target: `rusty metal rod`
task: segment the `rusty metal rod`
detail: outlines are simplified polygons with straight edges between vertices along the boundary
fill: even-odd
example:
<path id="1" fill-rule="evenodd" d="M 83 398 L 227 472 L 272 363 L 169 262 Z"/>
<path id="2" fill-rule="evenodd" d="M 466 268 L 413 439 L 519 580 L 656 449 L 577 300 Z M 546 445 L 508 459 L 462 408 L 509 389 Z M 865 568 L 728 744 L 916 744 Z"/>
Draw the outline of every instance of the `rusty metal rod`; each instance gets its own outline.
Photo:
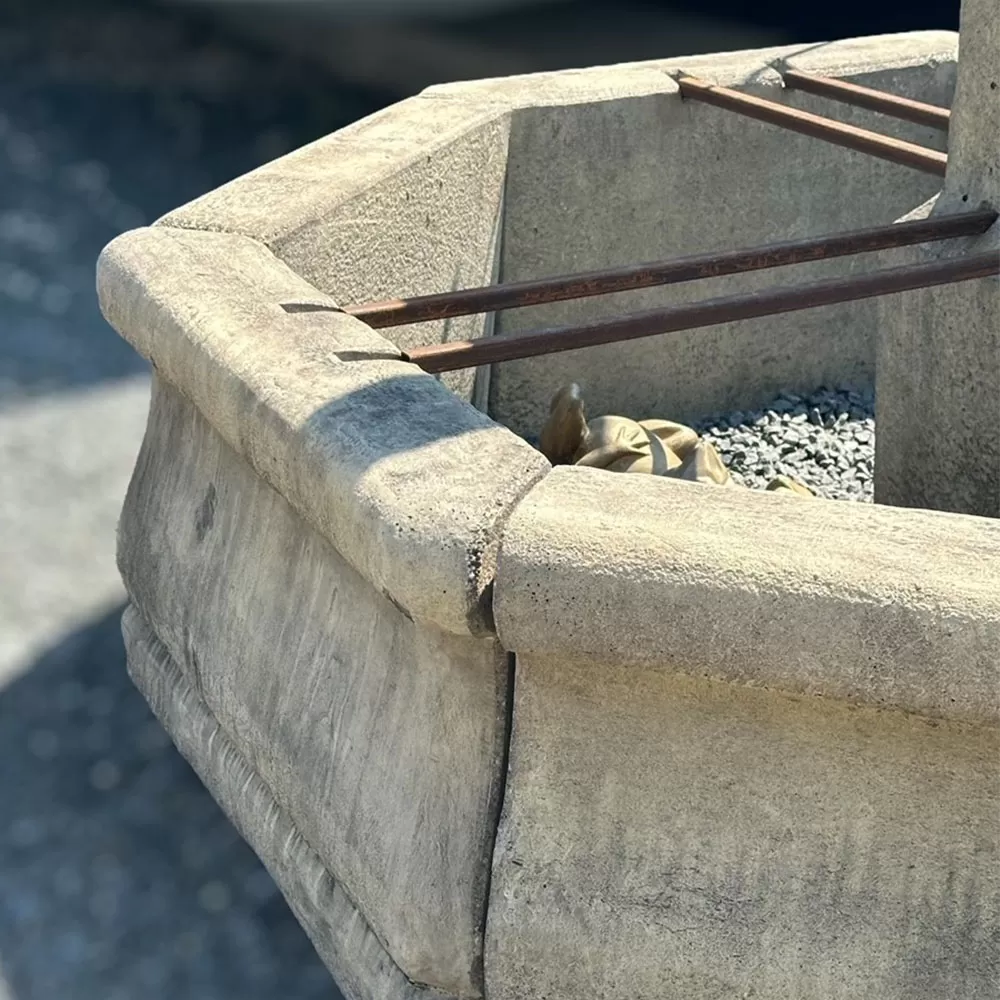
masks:
<path id="1" fill-rule="evenodd" d="M 876 251 L 939 240 L 978 235 L 986 231 L 997 219 L 997 212 L 989 208 L 734 251 L 702 254 L 668 260 L 543 279 L 496 285 L 346 307 L 344 311 L 378 328 L 576 299 Z"/>
<path id="2" fill-rule="evenodd" d="M 786 87 L 799 90 L 854 106 L 861 107 L 914 123 L 945 131 L 949 129 L 950 109 L 902 97 L 846 81 L 789 69 L 781 74 Z"/>
<path id="3" fill-rule="evenodd" d="M 762 121 L 899 164 L 944 177 L 947 159 L 945 153 L 893 138 L 726 88 L 716 86 L 692 77 L 677 80 L 682 97 L 702 101 Z"/>
<path id="4" fill-rule="evenodd" d="M 1000 275 L 1000 252 L 991 252 L 877 271 L 870 274 L 742 294 L 629 315 L 619 319 L 512 335 L 416 347 L 403 356 L 429 373 L 436 373 L 514 360 L 766 316 L 891 294 L 936 285 Z"/>

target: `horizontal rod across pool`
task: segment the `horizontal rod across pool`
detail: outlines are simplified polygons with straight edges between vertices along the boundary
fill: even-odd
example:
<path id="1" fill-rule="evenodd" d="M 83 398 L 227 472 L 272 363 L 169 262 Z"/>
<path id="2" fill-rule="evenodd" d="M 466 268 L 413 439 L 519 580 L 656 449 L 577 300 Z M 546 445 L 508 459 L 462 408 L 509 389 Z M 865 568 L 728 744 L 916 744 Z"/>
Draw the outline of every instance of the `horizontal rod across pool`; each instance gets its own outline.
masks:
<path id="1" fill-rule="evenodd" d="M 758 120 L 896 163 L 939 176 L 944 176 L 947 162 L 947 154 L 927 147 L 897 139 L 758 97 L 715 85 L 692 77 L 681 77 L 677 82 L 682 97 L 713 105 Z"/>
<path id="2" fill-rule="evenodd" d="M 523 334 L 488 337 L 477 340 L 428 345 L 410 350 L 403 357 L 432 374 L 629 340 L 891 294 L 937 285 L 1000 275 L 1000 252 L 995 251 L 876 271 L 872 273 L 788 287 L 777 288 L 633 314 L 616 319 L 575 326 L 560 327 Z"/>
<path id="3" fill-rule="evenodd" d="M 921 243 L 983 234 L 997 219 L 997 213 L 991 209 L 977 210 L 744 249 L 700 254 L 673 259 L 527 281 L 502 284 L 345 307 L 344 311 L 376 329 L 608 294 L 913 245 Z"/>
<path id="4" fill-rule="evenodd" d="M 948 130 L 950 122 L 950 109 L 902 97 L 883 91 L 866 87 L 847 81 L 788 69 L 781 74 L 787 88 L 806 92 L 853 106 L 860 107 L 903 120 L 944 131 Z"/>

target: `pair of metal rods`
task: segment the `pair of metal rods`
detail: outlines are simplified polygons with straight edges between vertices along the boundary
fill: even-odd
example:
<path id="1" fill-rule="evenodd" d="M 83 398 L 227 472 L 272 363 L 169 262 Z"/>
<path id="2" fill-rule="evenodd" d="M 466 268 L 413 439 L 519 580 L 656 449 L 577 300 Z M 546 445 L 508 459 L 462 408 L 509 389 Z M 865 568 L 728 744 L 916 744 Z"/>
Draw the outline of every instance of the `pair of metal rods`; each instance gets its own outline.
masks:
<path id="1" fill-rule="evenodd" d="M 864 108 L 914 123 L 944 131 L 948 130 L 950 122 L 950 109 L 902 97 L 846 81 L 789 69 L 782 72 L 783 82 L 788 89 L 795 89 L 851 105 Z"/>
<path id="2" fill-rule="evenodd" d="M 731 251 L 709 253 L 547 278 L 348 306 L 344 311 L 376 329 L 551 303 L 815 261 L 942 240 L 981 235 L 997 220 L 997 213 L 989 208 L 961 213 Z"/>
<path id="3" fill-rule="evenodd" d="M 573 275 L 346 307 L 344 311 L 378 328 L 593 296 L 825 259 L 983 233 L 998 219 L 995 210 L 983 210 L 735 251 L 701 255 Z M 798 310 L 1000 274 L 1000 254 L 989 253 L 896 268 L 870 274 L 717 299 L 630 315 L 616 320 L 471 341 L 429 345 L 413 349 L 404 357 L 430 372 L 442 372 Z M 946 156 L 942 153 L 688 77 L 678 81 L 682 95 L 844 146 L 940 175 L 945 172 Z M 950 114 L 948 110 L 837 80 L 789 70 L 782 75 L 787 86 L 946 130 Z"/>
<path id="4" fill-rule="evenodd" d="M 344 310 L 378 328 L 642 288 L 667 283 L 874 250 L 980 232 L 978 216 L 972 215 L 892 226 L 752 250 L 695 257 L 549 279 L 362 304 Z M 688 78 L 680 83 L 687 96 L 698 98 L 814 134 L 830 139 L 829 125 L 836 126 L 835 135 L 854 147 L 883 155 L 888 148 L 893 159 L 900 151 L 907 162 L 914 154 L 922 164 L 925 152 L 932 154 L 935 172 L 944 165 L 945 155 L 812 115 Z M 787 85 L 914 120 L 930 114 L 947 127 L 948 110 L 837 80 L 789 70 L 783 74 Z M 774 263 L 761 262 L 757 258 L 774 256 Z"/>
<path id="5" fill-rule="evenodd" d="M 677 81 L 682 97 L 699 101 L 739 113 L 745 116 L 893 162 L 944 177 L 947 161 L 945 153 L 784 105 L 690 77 L 683 77 Z M 802 73 L 794 78 L 799 89 L 806 89 L 812 84 L 814 93 L 819 88 L 830 90 L 829 83 L 819 83 Z M 846 101 L 852 95 L 837 87 L 838 100 Z"/>
<path id="6" fill-rule="evenodd" d="M 1000 275 L 1000 253 L 993 251 L 923 264 L 903 266 L 863 275 L 708 300 L 691 304 L 632 314 L 616 320 L 548 329 L 525 334 L 489 337 L 478 340 L 429 345 L 413 349 L 403 356 L 429 373 L 437 373 L 612 343 L 857 300 L 939 285 Z"/>

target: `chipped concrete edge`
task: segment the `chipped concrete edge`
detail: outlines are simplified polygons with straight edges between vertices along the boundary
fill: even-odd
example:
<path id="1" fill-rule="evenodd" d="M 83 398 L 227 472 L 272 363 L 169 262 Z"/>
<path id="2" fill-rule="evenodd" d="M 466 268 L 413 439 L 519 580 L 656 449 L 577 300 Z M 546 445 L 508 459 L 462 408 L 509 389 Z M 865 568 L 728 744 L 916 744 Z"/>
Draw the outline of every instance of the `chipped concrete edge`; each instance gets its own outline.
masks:
<path id="1" fill-rule="evenodd" d="M 126 233 L 107 246 L 98 262 L 98 292 L 102 311 L 112 326 L 204 415 L 219 434 L 371 583 L 410 616 L 457 634 L 492 634 L 489 595 L 501 525 L 512 507 L 551 466 L 539 453 L 414 366 L 402 361 L 397 348 L 364 324 L 338 311 L 335 303 L 293 273 L 258 242 L 243 236 L 155 227 Z M 307 302 L 318 308 L 290 313 L 287 306 Z"/>

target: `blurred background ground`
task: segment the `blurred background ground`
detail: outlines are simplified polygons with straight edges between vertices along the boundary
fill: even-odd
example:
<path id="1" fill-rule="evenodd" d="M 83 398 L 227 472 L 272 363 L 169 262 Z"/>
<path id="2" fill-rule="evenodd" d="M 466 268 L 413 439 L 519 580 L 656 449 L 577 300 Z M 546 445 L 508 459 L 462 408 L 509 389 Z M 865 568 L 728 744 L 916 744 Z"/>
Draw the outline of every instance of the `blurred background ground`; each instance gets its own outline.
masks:
<path id="1" fill-rule="evenodd" d="M 269 878 L 173 748 L 126 677 L 118 623 L 123 595 L 114 564 L 114 527 L 142 432 L 148 396 L 146 367 L 102 321 L 93 291 L 94 259 L 108 240 L 247 170 L 436 81 L 914 28 L 957 26 L 958 2 L 866 5 L 849 0 L 832 7 L 735 3 L 552 2 L 420 19 L 404 0 L 378 0 L 381 17 L 338 20 L 324 3 L 149 3 L 138 0 L 0 0 L 0 1000 L 147 1000 L 281 997 L 296 1000 L 339 996 Z"/>

